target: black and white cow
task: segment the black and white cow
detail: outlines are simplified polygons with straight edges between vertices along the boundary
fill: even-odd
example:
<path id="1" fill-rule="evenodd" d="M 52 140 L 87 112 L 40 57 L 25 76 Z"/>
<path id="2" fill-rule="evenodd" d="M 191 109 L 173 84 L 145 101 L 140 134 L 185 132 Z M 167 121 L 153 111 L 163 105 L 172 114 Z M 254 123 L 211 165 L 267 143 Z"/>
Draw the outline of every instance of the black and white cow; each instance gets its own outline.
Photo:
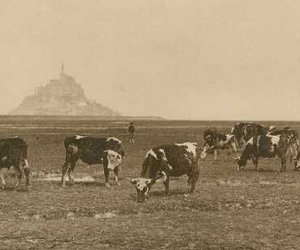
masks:
<path id="1" fill-rule="evenodd" d="M 278 129 L 274 126 L 272 126 L 269 128 L 268 135 L 285 135 L 289 137 L 290 141 L 289 149 L 288 153 L 290 156 L 290 162 L 296 161 L 297 156 L 299 149 L 299 140 L 297 131 L 292 129 L 289 127 L 285 127 L 282 129 Z"/>
<path id="2" fill-rule="evenodd" d="M 234 125 L 231 130 L 231 134 L 235 135 L 235 137 L 238 143 L 238 146 L 241 146 L 247 142 L 251 137 L 261 135 L 266 135 L 269 129 L 260 124 L 256 124 L 251 122 L 242 122 Z"/>
<path id="3" fill-rule="evenodd" d="M 29 190 L 29 182 L 30 168 L 28 163 L 27 152 L 28 145 L 26 143 L 22 138 L 16 137 L 11 138 L 0 139 L 0 171 L 1 185 L 3 190 L 6 184 L 4 177 L 4 172 L 12 166 L 14 167 L 16 179 L 16 189 L 18 189 L 20 185 L 23 176 L 25 175 L 25 181 L 26 189 Z"/>
<path id="4" fill-rule="evenodd" d="M 168 195 L 169 189 L 169 180 L 170 176 L 180 176 L 186 174 L 188 177 L 188 183 L 189 185 L 188 192 L 190 195 L 194 191 L 196 182 L 199 176 L 198 162 L 197 143 L 185 142 L 187 143 L 177 143 L 166 145 L 161 146 L 153 148 L 148 151 L 144 160 L 142 169 L 141 176 L 138 178 L 131 179 L 131 183 L 134 184 L 137 191 L 138 198 L 137 199 L 138 202 L 143 202 L 148 194 L 150 190 L 152 185 L 158 180 L 163 181 L 165 187 L 166 195 Z"/>
<path id="5" fill-rule="evenodd" d="M 237 153 L 237 149 L 235 136 L 232 134 L 223 134 L 218 133 L 214 134 L 208 134 L 204 139 L 204 145 L 201 154 L 201 158 L 203 159 L 206 157 L 208 153 L 212 151 L 214 154 L 214 159 L 217 160 L 218 151 L 221 149 L 226 149 L 227 151 L 227 157 L 231 152 Z"/>
<path id="6" fill-rule="evenodd" d="M 84 136 L 79 136 L 78 135 L 71 137 L 67 137 L 64 142 L 64 144 L 66 151 L 66 159 L 64 163 L 62 169 L 62 186 L 65 186 L 65 175 L 68 171 L 69 179 L 75 186 L 74 179 L 72 175 L 77 161 L 80 159 L 85 163 L 90 165 L 103 163 L 105 179 L 105 186 L 110 188 L 109 179 L 109 171 L 111 170 L 114 172 L 117 185 L 120 185 L 118 179 L 118 168 L 122 161 L 125 154 L 123 149 L 122 142 L 118 139 L 113 137 L 105 138 L 92 137 Z"/>
<path id="7" fill-rule="evenodd" d="M 272 158 L 278 156 L 281 160 L 281 172 L 286 171 L 286 156 L 289 149 L 290 143 L 290 138 L 285 135 L 263 135 L 257 136 L 251 138 L 247 141 L 246 146 L 240 157 L 238 159 L 238 170 L 241 170 L 245 165 L 246 167 L 247 160 L 252 159 L 252 161 L 255 166 L 256 171 L 258 171 L 258 161 L 260 157 L 267 158 Z"/>

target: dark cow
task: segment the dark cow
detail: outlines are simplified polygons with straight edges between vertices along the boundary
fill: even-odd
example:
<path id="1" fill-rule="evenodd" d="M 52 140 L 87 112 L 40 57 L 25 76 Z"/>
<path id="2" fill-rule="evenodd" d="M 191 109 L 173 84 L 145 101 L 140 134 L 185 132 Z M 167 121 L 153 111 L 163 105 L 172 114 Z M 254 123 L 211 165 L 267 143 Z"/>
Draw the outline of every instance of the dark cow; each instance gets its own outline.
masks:
<path id="1" fill-rule="evenodd" d="M 286 171 L 286 156 L 289 149 L 290 143 L 290 138 L 285 135 L 262 135 L 253 137 L 248 140 L 245 148 L 238 160 L 238 170 L 241 170 L 245 165 L 246 167 L 247 160 L 252 159 L 252 161 L 255 166 L 256 171 L 258 171 L 258 163 L 259 157 L 270 158 L 278 156 L 281 160 L 281 172 Z"/>
<path id="2" fill-rule="evenodd" d="M 242 137 L 245 142 L 247 142 L 250 138 L 261 135 L 266 135 L 268 132 L 268 128 L 263 126 L 264 125 L 252 123 L 250 123 L 245 126 L 244 125 L 243 133 L 243 137 Z"/>
<path id="3" fill-rule="evenodd" d="M 261 135 L 266 135 L 269 129 L 260 124 L 256 124 L 251 122 L 247 122 L 245 123 L 238 123 L 233 126 L 231 130 L 231 134 L 235 135 L 235 137 L 237 141 L 239 146 L 241 146 L 248 141 L 251 137 Z"/>
<path id="4" fill-rule="evenodd" d="M 123 159 L 125 153 L 123 148 L 122 143 L 119 139 L 113 137 L 105 138 L 101 138 L 82 136 L 67 137 L 64 142 L 65 150 L 66 148 L 66 159 L 64 164 L 62 168 L 62 186 L 65 186 L 65 175 L 68 170 L 69 180 L 75 185 L 74 179 L 72 175 L 76 162 L 80 159 L 84 162 L 90 165 L 103 163 L 105 179 L 105 186 L 110 188 L 109 181 L 109 170 L 113 171 L 115 175 L 115 180 L 118 186 L 119 185 L 118 176 L 118 167 L 121 163 Z"/>
<path id="5" fill-rule="evenodd" d="M 240 122 L 238 123 L 237 123 L 233 126 L 231 130 L 231 135 L 232 133 L 235 137 L 237 141 L 239 147 L 240 146 L 244 143 L 242 142 L 241 141 L 243 137 L 244 126 L 245 127 L 247 125 L 252 123 L 248 123 Z"/>
<path id="6" fill-rule="evenodd" d="M 18 189 L 20 185 L 23 175 L 25 175 L 25 179 L 26 189 L 29 190 L 29 180 L 30 168 L 28 162 L 27 154 L 27 150 L 28 146 L 24 140 L 18 137 L 12 137 L 14 138 L 0 139 L 0 175 L 2 187 L 4 189 L 6 184 L 4 177 L 4 173 L 5 169 L 9 169 L 12 165 L 14 167 L 16 179 L 16 189 Z"/>
<path id="7" fill-rule="evenodd" d="M 214 154 L 214 159 L 217 160 L 218 150 L 223 149 L 227 149 L 227 157 L 232 151 L 236 154 L 237 153 L 236 140 L 234 135 L 232 134 L 223 134 L 217 133 L 214 135 L 208 135 L 203 139 L 205 140 L 203 148 L 201 154 L 201 158 L 204 159 L 211 150 Z"/>
<path id="8" fill-rule="evenodd" d="M 189 185 L 188 192 L 190 195 L 194 191 L 196 182 L 198 179 L 199 175 L 197 151 L 197 144 L 195 143 L 186 142 L 181 144 L 177 143 L 156 147 L 148 151 L 144 160 L 141 175 L 141 177 L 137 178 L 131 179 L 131 183 L 135 185 L 137 192 L 138 197 L 137 200 L 139 202 L 143 202 L 148 194 L 152 185 L 159 180 L 163 181 L 165 187 L 166 195 L 168 195 L 169 189 L 169 176 L 180 176 L 186 174 L 188 175 L 188 183 Z"/>

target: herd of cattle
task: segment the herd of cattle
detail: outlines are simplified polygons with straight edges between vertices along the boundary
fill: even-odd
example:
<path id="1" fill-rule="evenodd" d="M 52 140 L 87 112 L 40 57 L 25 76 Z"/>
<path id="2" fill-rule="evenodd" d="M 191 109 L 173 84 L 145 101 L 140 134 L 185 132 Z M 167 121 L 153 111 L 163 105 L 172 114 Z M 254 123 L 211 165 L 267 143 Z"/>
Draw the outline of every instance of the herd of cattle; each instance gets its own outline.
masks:
<path id="1" fill-rule="evenodd" d="M 201 148 L 197 143 L 190 142 L 169 144 L 152 148 L 147 152 L 143 162 L 140 177 L 129 180 L 135 187 L 137 191 L 137 201 L 142 203 L 148 195 L 153 184 L 160 181 L 164 183 L 166 194 L 169 192 L 169 178 L 184 175 L 188 175 L 188 193 L 190 194 L 194 191 L 196 183 L 199 177 L 199 164 L 209 153 L 213 153 L 216 161 L 220 150 L 225 149 L 227 150 L 228 155 L 233 152 L 238 164 L 238 170 L 243 169 L 250 158 L 258 171 L 258 161 L 260 157 L 267 158 L 277 157 L 281 159 L 281 171 L 286 171 L 286 158 L 290 156 L 290 162 L 294 164 L 295 170 L 300 169 L 300 162 L 299 141 L 297 132 L 289 127 L 286 127 L 280 130 L 273 126 L 268 127 L 250 122 L 246 123 L 238 123 L 233 126 L 230 133 L 224 134 L 218 132 L 216 128 L 210 128 L 204 131 L 204 144 Z M 118 168 L 122 162 L 125 152 L 121 141 L 115 137 L 103 138 L 76 135 L 65 139 L 64 144 L 66 152 L 66 158 L 62 168 L 62 176 L 61 180 L 62 186 L 65 186 L 65 176 L 68 172 L 69 180 L 72 184 L 75 184 L 73 174 L 76 163 L 79 159 L 83 162 L 90 165 L 97 164 L 103 164 L 105 180 L 105 186 L 109 187 L 109 172 L 112 171 L 117 185 L 119 185 L 118 174 Z M 16 178 L 16 188 L 19 188 L 22 177 L 25 176 L 25 180 L 26 188 L 29 189 L 29 182 L 30 170 L 27 157 L 27 144 L 22 138 L 16 137 L 0 140 L 0 175 L 2 188 L 5 188 L 4 170 L 13 166 Z M 242 152 L 238 156 L 238 148 Z"/>

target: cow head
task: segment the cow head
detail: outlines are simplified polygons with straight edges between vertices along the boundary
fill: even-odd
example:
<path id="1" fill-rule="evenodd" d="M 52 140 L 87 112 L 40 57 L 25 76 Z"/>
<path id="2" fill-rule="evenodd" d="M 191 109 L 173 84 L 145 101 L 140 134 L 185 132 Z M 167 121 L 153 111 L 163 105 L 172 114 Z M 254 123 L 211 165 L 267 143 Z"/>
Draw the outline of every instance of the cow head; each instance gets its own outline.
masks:
<path id="1" fill-rule="evenodd" d="M 123 159 L 122 155 L 112 150 L 106 150 L 105 153 L 106 153 L 106 157 L 108 162 L 107 168 L 110 170 L 113 170 L 119 166 L 122 162 L 122 157 Z"/>
<path id="2" fill-rule="evenodd" d="M 131 184 L 135 185 L 135 187 L 137 191 L 137 202 L 143 202 L 145 199 L 147 195 L 148 195 L 152 185 L 155 183 L 155 180 L 154 180 L 150 178 L 143 178 L 139 177 L 141 178 L 135 178 L 130 180 Z"/>
<path id="3" fill-rule="evenodd" d="M 200 157 L 203 159 L 206 157 L 210 150 L 213 150 L 214 144 L 215 143 L 214 139 L 212 135 L 209 135 L 205 137 L 205 141 L 204 146 L 201 153 Z"/>

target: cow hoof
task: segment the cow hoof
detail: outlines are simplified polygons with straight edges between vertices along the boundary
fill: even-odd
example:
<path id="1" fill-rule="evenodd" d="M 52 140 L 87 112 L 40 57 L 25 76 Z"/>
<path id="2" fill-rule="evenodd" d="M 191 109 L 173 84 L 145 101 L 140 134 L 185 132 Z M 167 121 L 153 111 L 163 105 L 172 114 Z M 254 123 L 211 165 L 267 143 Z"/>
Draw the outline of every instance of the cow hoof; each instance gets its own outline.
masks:
<path id="1" fill-rule="evenodd" d="M 108 188 L 112 187 L 111 186 L 109 183 L 105 183 L 105 187 Z"/>
<path id="2" fill-rule="evenodd" d="M 183 195 L 185 196 L 183 197 L 189 197 L 191 195 L 188 193 Z"/>

